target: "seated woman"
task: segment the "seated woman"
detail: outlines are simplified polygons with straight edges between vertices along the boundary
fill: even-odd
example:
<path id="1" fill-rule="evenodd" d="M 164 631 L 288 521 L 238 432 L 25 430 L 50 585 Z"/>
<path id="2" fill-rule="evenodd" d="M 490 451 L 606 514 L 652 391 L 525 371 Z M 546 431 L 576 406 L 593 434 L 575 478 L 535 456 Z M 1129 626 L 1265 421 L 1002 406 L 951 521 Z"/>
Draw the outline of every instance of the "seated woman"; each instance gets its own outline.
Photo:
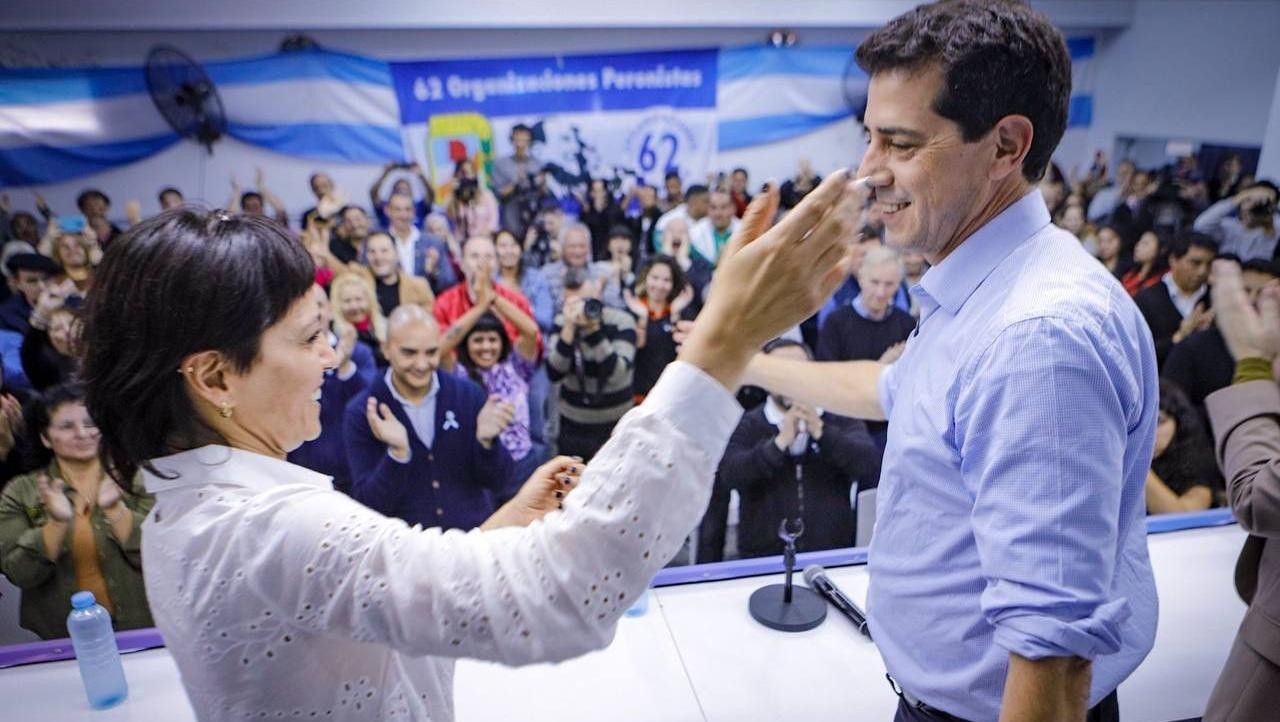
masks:
<path id="1" fill-rule="evenodd" d="M 330 286 L 330 306 L 338 311 L 333 316 L 333 330 L 340 338 L 346 328 L 354 328 L 358 340 L 368 346 L 373 352 L 376 365 L 380 370 L 389 366 L 382 352 L 382 345 L 386 339 L 386 318 L 381 311 L 372 282 L 367 276 L 348 272 L 335 277 Z"/>
<path id="2" fill-rule="evenodd" d="M 315 271 L 306 250 L 268 219 L 175 208 L 134 226 L 108 249 L 87 301 L 84 368 L 90 410 L 101 424 L 107 469 L 128 480 L 139 466 L 157 504 L 145 527 L 146 582 L 156 619 L 198 719 L 301 717 L 453 720 L 454 659 L 468 657 L 516 665 L 563 660 L 608 645 L 621 617 L 692 530 L 708 500 L 715 465 L 741 412 L 732 396 L 751 357 L 768 340 L 812 314 L 834 287 L 845 213 L 830 210 L 856 202 L 845 172 L 837 172 L 805 201 L 795 220 L 764 232 L 750 244 L 733 243 L 718 269 L 722 285 L 645 406 L 631 412 L 574 487 L 579 462 L 562 456 L 542 466 L 514 499 L 471 532 L 416 528 L 380 515 L 332 488 L 326 477 L 285 462 L 286 453 L 320 433 L 317 393 L 337 360 L 310 292 Z M 386 405 L 370 404 L 365 417 L 395 461 L 408 458 L 408 431 Z M 422 371 L 435 366 L 439 348 L 409 349 Z M 777 203 L 776 192 L 748 212 L 765 219 Z M 440 433 L 453 433 L 444 408 Z"/>
<path id="3" fill-rule="evenodd" d="M 522 333 L 513 345 L 500 318 L 487 308 L 481 301 L 455 323 L 444 337 L 441 349 L 442 366 L 453 367 L 454 374 L 475 381 L 491 395 L 497 395 L 511 407 L 512 419 L 498 437 L 516 464 L 512 476 L 515 485 L 499 503 L 505 502 L 545 459 L 547 450 L 546 445 L 532 438 L 530 419 L 530 384 L 537 369 L 538 352 L 536 335 Z M 450 358 L 456 346 L 456 362 Z"/>
<path id="4" fill-rule="evenodd" d="M 86 409 L 83 389 L 75 385 L 56 386 L 30 404 L 28 426 L 44 448 L 39 470 L 13 478 L 0 495 L 0 571 L 22 590 L 20 625 L 45 639 L 67 638 L 66 619 L 70 611 L 70 597 L 75 591 L 88 590 L 111 613 L 115 630 L 153 626 L 143 582 L 140 550 L 141 524 L 154 501 L 137 487 L 126 494 L 105 472 L 99 456 L 100 432 Z"/>
<path id="5" fill-rule="evenodd" d="M 1146 499 L 1149 514 L 1158 514 L 1202 510 L 1215 506 L 1214 481 L 1218 478 L 1212 444 L 1200 421 L 1200 417 L 1183 392 L 1171 382 L 1161 380 L 1159 418 L 1151 468 L 1148 473 L 1146 484 Z"/>
<path id="6" fill-rule="evenodd" d="M 1122 284 L 1131 296 L 1135 296 L 1142 291 L 1161 282 L 1165 273 L 1168 269 L 1168 241 L 1154 230 L 1148 230 L 1141 235 L 1134 247 L 1132 265 L 1120 278 Z"/>
<path id="7" fill-rule="evenodd" d="M 674 338 L 675 322 L 692 318 L 693 314 L 687 313 L 694 299 L 694 291 L 674 257 L 658 255 L 650 259 L 641 270 L 635 284 L 635 294 L 628 290 L 623 295 L 630 311 L 636 318 L 636 352 L 634 366 L 634 392 L 639 403 L 651 389 L 667 365 L 677 358 L 677 348 Z"/>

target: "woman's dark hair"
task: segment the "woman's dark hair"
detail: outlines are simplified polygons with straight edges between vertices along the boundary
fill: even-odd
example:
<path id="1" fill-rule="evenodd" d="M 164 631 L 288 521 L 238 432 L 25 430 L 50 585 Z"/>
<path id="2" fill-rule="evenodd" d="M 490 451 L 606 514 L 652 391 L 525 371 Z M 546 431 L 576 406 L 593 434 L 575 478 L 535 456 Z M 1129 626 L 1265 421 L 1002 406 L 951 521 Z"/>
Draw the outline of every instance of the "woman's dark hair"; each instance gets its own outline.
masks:
<path id="1" fill-rule="evenodd" d="M 214 350 L 226 356 L 236 371 L 247 371 L 258 359 L 262 334 L 285 316 L 292 305 L 310 291 L 315 281 L 312 256 L 272 220 L 183 207 L 164 212 L 130 229 L 111 244 L 98 269 L 86 302 L 82 340 L 85 348 L 82 370 L 88 408 L 102 432 L 104 465 L 116 480 L 126 483 L 140 466 L 156 474 L 148 460 L 222 439 L 201 421 L 179 369 L 189 354 Z"/>
<path id="2" fill-rule="evenodd" d="M 649 258 L 644 264 L 636 277 L 635 292 L 638 297 L 643 298 L 647 295 L 645 284 L 649 273 L 655 265 L 662 265 L 669 268 L 672 278 L 672 289 L 668 300 L 668 304 L 683 291 L 688 282 L 685 274 L 676 259 L 669 255 L 658 254 Z"/>
<path id="3" fill-rule="evenodd" d="M 1173 418 L 1177 427 L 1174 437 L 1162 455 L 1152 461 L 1152 470 L 1177 494 L 1183 494 L 1195 485 L 1204 485 L 1213 489 L 1220 486 L 1211 440 L 1205 430 L 1199 414 L 1179 385 L 1167 380 L 1161 380 L 1159 410 Z"/>
<path id="4" fill-rule="evenodd" d="M 1149 278 L 1155 276 L 1161 276 L 1168 271 L 1170 254 L 1172 245 L 1172 235 L 1167 228 L 1149 228 L 1138 233 L 1133 246 L 1135 250 L 1137 244 L 1146 233 L 1151 233 L 1157 238 L 1157 247 L 1156 254 L 1149 271 L 1143 278 Z M 1135 268 L 1137 264 L 1135 259 Z"/>
<path id="5" fill-rule="evenodd" d="M 1071 60 L 1062 34 L 1041 14 L 1020 0 L 958 0 L 922 5 L 897 17 L 865 39 L 856 50 L 856 62 L 868 75 L 895 70 L 915 71 L 939 66 L 945 77 L 931 107 L 937 114 L 959 124 L 965 141 L 971 143 L 986 135 L 1000 119 L 1013 114 L 1029 118 L 1035 133 L 1022 169 L 1026 180 L 1039 182 L 1066 128 L 1071 87 Z"/>
<path id="6" fill-rule="evenodd" d="M 84 403 L 86 399 L 86 390 L 79 382 L 68 382 L 50 387 L 30 398 L 24 407 L 24 422 L 27 438 L 24 451 L 26 467 L 33 470 L 46 467 L 53 460 L 53 451 L 44 445 L 40 437 L 46 434 L 52 422 L 53 416 L 60 407 L 72 403 Z"/>
<path id="7" fill-rule="evenodd" d="M 497 332 L 501 345 L 498 363 L 505 361 L 509 356 L 512 350 L 512 343 L 501 320 L 491 312 L 487 312 L 478 318 L 474 325 L 464 336 L 456 350 L 458 360 L 463 366 L 472 380 L 484 387 L 485 385 L 479 370 L 470 354 L 468 342 L 473 335 L 483 332 Z"/>

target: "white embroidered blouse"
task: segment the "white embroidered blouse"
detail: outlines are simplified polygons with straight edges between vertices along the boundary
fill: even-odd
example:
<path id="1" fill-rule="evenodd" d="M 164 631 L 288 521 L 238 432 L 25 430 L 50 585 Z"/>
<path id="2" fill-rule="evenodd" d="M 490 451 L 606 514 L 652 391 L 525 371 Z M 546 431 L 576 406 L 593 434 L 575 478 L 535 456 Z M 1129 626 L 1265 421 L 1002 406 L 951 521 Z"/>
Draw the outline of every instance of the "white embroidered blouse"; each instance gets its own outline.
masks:
<path id="1" fill-rule="evenodd" d="M 154 618 L 178 667 L 196 716 L 204 721 L 279 718 L 370 720 L 453 720 L 453 658 L 469 657 L 517 665 L 566 659 L 610 644 L 619 618 L 681 545 L 707 505 L 715 467 L 742 412 L 731 393 L 696 367 L 679 361 L 671 365 L 643 405 L 627 414 L 565 502 L 565 508 L 527 527 L 481 532 L 424 530 L 378 514 L 331 488 L 330 479 L 280 460 L 222 446 L 203 447 L 153 461 L 171 480 L 147 473 L 144 481 L 158 502 L 142 528 L 145 580 Z"/>

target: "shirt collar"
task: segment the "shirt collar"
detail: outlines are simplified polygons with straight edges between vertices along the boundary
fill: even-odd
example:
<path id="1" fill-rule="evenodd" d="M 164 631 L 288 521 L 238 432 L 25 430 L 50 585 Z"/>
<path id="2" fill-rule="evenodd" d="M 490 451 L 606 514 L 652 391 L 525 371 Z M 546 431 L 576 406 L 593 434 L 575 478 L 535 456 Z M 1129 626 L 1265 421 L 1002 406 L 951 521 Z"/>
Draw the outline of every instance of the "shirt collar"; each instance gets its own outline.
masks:
<path id="1" fill-rule="evenodd" d="M 415 226 L 411 224 L 409 235 L 403 239 L 397 236 L 393 229 L 388 229 L 388 233 L 399 247 L 400 246 L 417 243 L 421 236 L 421 231 Z"/>
<path id="2" fill-rule="evenodd" d="M 917 287 L 954 316 L 982 282 L 1014 249 L 1050 223 L 1050 214 L 1038 189 L 1033 188 L 1020 199 L 1009 206 L 968 237 L 940 263 L 926 271 Z"/>
<path id="3" fill-rule="evenodd" d="M 152 460 L 152 465 L 170 479 L 155 475 L 144 469 L 143 477 L 146 490 L 152 494 L 173 489 L 216 483 L 258 489 L 264 489 L 291 484 L 301 484 L 332 489 L 332 477 L 312 471 L 284 460 L 249 451 L 221 445 L 209 445 Z"/>
<path id="4" fill-rule="evenodd" d="M 384 377 L 385 383 L 394 399 L 403 406 L 413 408 L 419 408 L 435 400 L 438 394 L 440 386 L 439 371 L 433 373 L 431 387 L 426 396 L 419 402 L 412 402 L 400 394 L 393 383 L 392 376 L 392 369 L 388 368 Z"/>
<path id="5" fill-rule="evenodd" d="M 892 305 L 886 308 L 885 312 L 881 316 L 877 318 L 872 315 L 865 305 L 862 299 L 861 293 L 858 293 L 850 302 L 853 309 L 858 315 L 867 320 L 874 321 L 882 321 L 890 316 L 892 309 Z"/>
<path id="6" fill-rule="evenodd" d="M 1207 284 L 1203 284 L 1195 291 L 1190 294 L 1183 293 L 1172 276 L 1172 272 L 1166 272 L 1162 278 L 1163 283 L 1165 284 L 1172 298 L 1179 299 L 1184 299 L 1193 302 L 1199 301 L 1202 296 L 1204 296 L 1207 290 Z"/>

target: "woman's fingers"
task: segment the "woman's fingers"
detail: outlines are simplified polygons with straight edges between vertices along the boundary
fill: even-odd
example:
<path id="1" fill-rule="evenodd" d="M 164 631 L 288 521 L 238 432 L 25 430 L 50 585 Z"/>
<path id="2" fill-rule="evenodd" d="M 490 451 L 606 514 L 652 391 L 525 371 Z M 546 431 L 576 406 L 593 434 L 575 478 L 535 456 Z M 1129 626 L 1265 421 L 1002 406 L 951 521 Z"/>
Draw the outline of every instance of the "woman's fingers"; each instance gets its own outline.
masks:
<path id="1" fill-rule="evenodd" d="M 785 242 L 801 242 L 810 232 L 823 218 L 832 207 L 839 203 L 845 193 L 848 179 L 848 171 L 843 169 L 831 174 L 815 189 L 811 192 L 775 226 L 773 233 Z"/>

